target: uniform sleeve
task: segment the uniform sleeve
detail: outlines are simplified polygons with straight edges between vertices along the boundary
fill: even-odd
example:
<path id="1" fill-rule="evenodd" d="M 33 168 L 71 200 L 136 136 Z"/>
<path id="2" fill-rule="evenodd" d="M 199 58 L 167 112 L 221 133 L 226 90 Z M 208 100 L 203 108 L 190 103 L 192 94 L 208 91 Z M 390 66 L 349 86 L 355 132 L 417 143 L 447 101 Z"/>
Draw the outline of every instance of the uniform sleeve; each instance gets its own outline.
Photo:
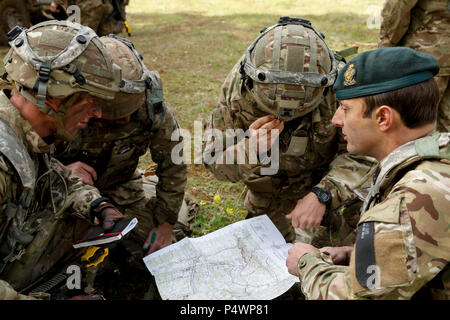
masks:
<path id="1" fill-rule="evenodd" d="M 179 141 L 171 141 L 173 131 L 180 129 L 177 121 L 169 104 L 164 103 L 166 111 L 163 122 L 156 133 L 152 135 L 150 147 L 151 155 L 152 159 L 157 165 L 156 175 L 158 176 L 158 183 L 156 187 L 156 201 L 153 211 L 159 224 L 166 222 L 174 225 L 177 220 L 179 211 L 181 207 L 185 192 L 185 188 L 187 180 L 187 169 L 185 163 L 175 164 L 172 160 L 172 151 L 176 145 L 180 143 Z"/>
<path id="2" fill-rule="evenodd" d="M 371 184 L 373 175 L 378 165 L 376 159 L 366 156 L 361 156 L 353 155 L 347 152 L 347 144 L 340 128 L 338 128 L 338 155 L 329 165 L 329 170 L 316 187 L 319 187 L 330 191 L 332 198 L 331 208 L 326 212 L 331 212 L 339 208 L 343 207 L 363 198 L 366 194 Z"/>
<path id="3" fill-rule="evenodd" d="M 93 186 L 88 185 L 83 183 L 80 178 L 53 157 L 51 160 L 51 166 L 62 180 L 58 181 L 60 190 L 67 188 L 67 196 L 66 201 L 63 205 L 68 213 L 72 214 L 77 217 L 89 220 L 90 219 L 91 203 L 101 197 L 99 190 Z"/>
<path id="4" fill-rule="evenodd" d="M 378 47 L 390 47 L 397 46 L 409 28 L 411 17 L 411 9 L 417 4 L 418 0 L 404 0 L 400 1 L 396 0 L 386 0 L 383 8 L 381 14 L 382 19 L 378 44 Z"/>
<path id="5" fill-rule="evenodd" d="M 372 177 L 377 167 L 378 163 L 374 158 L 363 156 L 358 156 L 347 153 L 343 153 L 336 157 L 329 165 L 330 169 L 326 176 L 325 175 L 317 186 L 318 187 L 326 189 L 331 192 L 332 198 L 331 211 L 350 203 L 354 201 L 359 197 L 363 197 L 370 186 Z"/>
<path id="6" fill-rule="evenodd" d="M 394 187 L 386 199 L 363 214 L 358 227 L 358 234 L 348 267 L 335 266 L 316 253 L 305 254 L 299 261 L 298 272 L 303 291 L 308 299 L 410 299 L 415 293 L 443 270 L 450 260 L 450 247 L 449 236 L 450 214 L 448 210 L 448 198 L 450 194 L 450 182 L 447 166 L 442 166 L 442 171 L 428 170 L 412 171 Z"/>

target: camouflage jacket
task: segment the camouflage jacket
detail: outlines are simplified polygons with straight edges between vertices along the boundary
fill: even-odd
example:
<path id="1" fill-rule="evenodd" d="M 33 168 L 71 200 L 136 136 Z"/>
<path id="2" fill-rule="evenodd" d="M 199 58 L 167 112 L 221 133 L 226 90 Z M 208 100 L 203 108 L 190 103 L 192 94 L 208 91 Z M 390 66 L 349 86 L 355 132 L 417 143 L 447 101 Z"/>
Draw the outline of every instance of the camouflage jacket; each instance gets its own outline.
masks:
<path id="1" fill-rule="evenodd" d="M 382 161 L 374 177 L 374 182 L 363 207 L 363 212 L 359 221 L 357 238 L 351 258 L 349 266 L 335 266 L 327 254 L 309 253 L 300 258 L 297 269 L 303 291 L 308 299 L 409 299 L 416 293 L 442 299 L 450 299 L 450 269 L 448 264 L 450 260 L 450 212 L 448 208 L 448 199 L 450 195 L 450 133 L 442 133 L 412 141 L 396 149 Z"/>
<path id="2" fill-rule="evenodd" d="M 450 2 L 447 0 L 386 0 L 382 13 L 382 21 L 380 30 L 379 47 L 395 46 L 406 46 L 419 51 L 431 54 L 437 59 L 441 67 L 439 75 L 444 76 L 450 76 Z"/>
<path id="3" fill-rule="evenodd" d="M 1 141 L 0 146 L 0 266 L 0 299 L 8 299 L 27 298 L 16 293 L 12 288 L 19 289 L 29 284 L 41 276 L 43 271 L 36 272 L 33 268 L 36 258 L 44 256 L 47 242 L 42 240 L 52 238 L 51 231 L 55 221 L 68 217 L 78 217 L 88 220 L 90 213 L 91 203 L 100 197 L 98 190 L 93 187 L 83 184 L 80 179 L 55 159 L 48 156 L 51 149 L 32 128 L 29 122 L 23 118 L 19 112 L 11 103 L 5 91 L 0 91 L 0 120 L 2 124 L 2 130 L 9 130 L 18 140 Z M 14 152 L 18 158 L 17 163 L 13 163 L 11 156 Z M 49 192 L 53 195 L 53 208 L 49 197 Z M 19 148 L 12 150 L 7 150 L 16 146 Z M 20 146 L 24 149 L 21 153 Z"/>
<path id="4" fill-rule="evenodd" d="M 118 205 L 125 205 L 135 202 L 144 196 L 143 189 L 117 188 L 131 179 L 137 168 L 140 157 L 150 150 L 152 159 L 157 165 L 156 174 L 158 178 L 158 183 L 156 187 L 156 198 L 152 212 L 158 223 L 168 222 L 172 225 L 176 222 L 183 198 L 187 177 L 186 166 L 183 164 L 177 165 L 172 162 L 171 157 L 172 148 L 180 142 L 171 140 L 172 133 L 179 128 L 178 124 L 168 103 L 164 103 L 159 116 L 155 117 L 153 123 L 149 117 L 147 107 L 143 106 L 132 114 L 130 123 L 122 125 L 107 125 L 100 121 L 91 121 L 76 139 L 57 153 L 56 157 L 65 164 L 81 161 L 93 167 L 97 173 L 97 179 L 94 184 L 102 193 L 102 195 L 112 198 Z"/>
<path id="5" fill-rule="evenodd" d="M 223 152 L 216 163 L 209 164 L 205 163 L 206 167 L 220 180 L 234 182 L 243 181 L 251 191 L 256 192 L 276 194 L 280 192 L 290 193 L 294 197 L 299 199 L 305 195 L 316 185 L 328 189 L 332 193 L 333 199 L 332 209 L 336 208 L 346 202 L 354 201 L 356 197 L 352 190 L 363 184 L 368 176 L 371 169 L 375 168 L 373 159 L 353 156 L 346 153 L 336 158 L 337 154 L 345 153 L 346 145 L 340 130 L 330 123 L 336 109 L 336 102 L 334 94 L 328 93 L 318 107 L 311 112 L 299 118 L 286 122 L 279 139 L 279 171 L 273 175 L 263 175 L 260 170 L 266 166 L 259 163 L 255 164 L 249 164 L 249 139 L 245 138 L 230 146 L 225 145 L 227 129 L 238 129 L 247 130 L 252 122 L 265 114 L 257 108 L 256 104 L 247 91 L 241 88 L 242 83 L 239 71 L 240 60 L 232 69 L 222 86 L 218 105 L 211 115 L 205 129 L 219 129 L 224 135 L 224 141 Z M 247 164 L 225 164 L 227 154 L 234 153 L 241 148 L 245 148 Z M 211 153 L 215 147 L 213 143 L 204 143 L 204 154 Z"/>

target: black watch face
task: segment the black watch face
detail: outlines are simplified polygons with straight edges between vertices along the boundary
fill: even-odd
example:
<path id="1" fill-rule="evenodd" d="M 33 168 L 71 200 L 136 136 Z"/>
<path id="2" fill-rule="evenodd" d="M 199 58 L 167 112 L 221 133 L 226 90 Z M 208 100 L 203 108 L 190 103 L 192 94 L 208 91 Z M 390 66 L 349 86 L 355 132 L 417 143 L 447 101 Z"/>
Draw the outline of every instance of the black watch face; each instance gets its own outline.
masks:
<path id="1" fill-rule="evenodd" d="M 331 198 L 329 194 L 325 191 L 320 189 L 316 189 L 316 192 L 315 192 L 318 198 L 319 202 L 324 203 L 325 203 L 329 202 Z"/>
<path id="2" fill-rule="evenodd" d="M 322 192 L 320 194 L 321 202 L 328 202 L 329 198 L 327 194 Z"/>

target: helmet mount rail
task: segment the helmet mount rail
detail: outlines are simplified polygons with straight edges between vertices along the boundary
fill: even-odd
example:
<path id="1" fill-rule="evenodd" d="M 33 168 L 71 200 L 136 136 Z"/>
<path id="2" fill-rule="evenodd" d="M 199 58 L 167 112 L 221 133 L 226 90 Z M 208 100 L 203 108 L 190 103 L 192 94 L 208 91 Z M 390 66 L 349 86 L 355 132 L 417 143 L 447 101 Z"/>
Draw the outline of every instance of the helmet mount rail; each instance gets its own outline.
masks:
<path id="1" fill-rule="evenodd" d="M 282 16 L 276 25 L 262 29 L 259 35 L 247 49 L 244 55 L 244 59 L 241 61 L 240 72 L 243 78 L 248 77 L 260 83 L 273 84 L 279 83 L 291 85 L 300 85 L 319 88 L 324 87 L 328 87 L 333 85 L 337 76 L 337 61 L 332 50 L 329 49 L 324 40 L 324 36 L 313 28 L 310 21 L 305 19 L 292 17 Z M 328 52 L 331 62 L 331 70 L 327 74 L 323 74 L 312 72 L 296 72 L 273 70 L 266 70 L 258 69 L 251 61 L 251 53 L 260 39 L 268 32 L 276 27 L 286 25 L 288 24 L 294 24 L 301 25 L 311 30 L 323 41 L 324 47 Z"/>
<path id="2" fill-rule="evenodd" d="M 137 80 L 122 79 L 119 88 L 121 92 L 135 94 L 133 93 L 137 93 L 146 92 L 146 104 L 158 104 L 162 103 L 163 99 L 163 91 L 162 84 L 159 73 L 156 71 L 149 71 L 143 62 L 143 57 L 135 48 L 133 43 L 129 40 L 121 37 L 114 34 L 109 34 L 107 37 L 120 41 L 126 45 L 133 52 L 140 64 L 143 72 L 141 79 Z"/>
<path id="3" fill-rule="evenodd" d="M 88 27 L 86 27 L 68 22 L 66 23 L 75 28 L 77 32 L 65 49 L 53 56 L 39 56 L 32 50 L 27 38 L 27 31 L 33 31 L 33 27 L 29 29 L 17 26 L 8 32 L 8 39 L 11 47 L 21 59 L 37 71 L 38 77 L 34 85 L 33 90 L 37 91 L 37 107 L 44 108 L 48 89 L 48 85 L 51 71 L 55 69 L 61 69 L 74 76 L 76 84 L 85 85 L 86 79 L 76 67 L 70 63 L 80 56 L 86 49 L 93 38 L 97 36 L 93 30 Z M 41 26 L 45 24 L 44 22 Z"/>

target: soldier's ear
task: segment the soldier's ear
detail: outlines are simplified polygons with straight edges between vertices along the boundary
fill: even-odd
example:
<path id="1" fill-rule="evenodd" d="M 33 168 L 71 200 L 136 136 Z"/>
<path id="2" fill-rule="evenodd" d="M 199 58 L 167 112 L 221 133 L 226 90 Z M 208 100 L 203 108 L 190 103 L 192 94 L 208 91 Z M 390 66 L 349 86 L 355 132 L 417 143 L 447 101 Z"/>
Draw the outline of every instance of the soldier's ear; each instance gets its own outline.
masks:
<path id="1" fill-rule="evenodd" d="M 377 126 L 380 131 L 385 132 L 393 128 L 394 125 L 397 125 L 398 120 L 401 120 L 397 111 L 389 106 L 383 105 L 373 111 L 372 118 L 376 123 Z"/>

